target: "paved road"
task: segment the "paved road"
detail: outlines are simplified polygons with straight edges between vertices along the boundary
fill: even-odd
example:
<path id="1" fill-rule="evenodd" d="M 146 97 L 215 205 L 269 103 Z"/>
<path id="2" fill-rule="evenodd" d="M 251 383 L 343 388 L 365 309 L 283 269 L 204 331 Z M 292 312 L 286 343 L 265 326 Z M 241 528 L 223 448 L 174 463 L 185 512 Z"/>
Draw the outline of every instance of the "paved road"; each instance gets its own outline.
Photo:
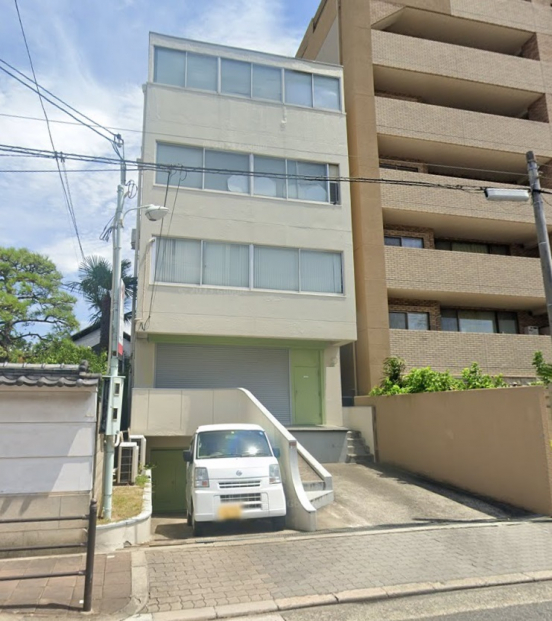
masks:
<path id="1" fill-rule="evenodd" d="M 274 621 L 444 621 L 552 621 L 552 581 L 543 583 L 505 587 L 499 587 L 433 595 L 419 596 L 388 601 L 362 604 L 322 607 L 284 612 L 274 616 Z"/>
<path id="2" fill-rule="evenodd" d="M 146 612 L 153 612 L 262 601 L 276 601 L 292 597 L 333 594 L 356 589 L 489 576 L 552 569 L 552 521 L 487 526 L 447 528 L 429 528 L 387 532 L 344 533 L 331 535 L 293 536 L 256 541 L 237 541 L 233 544 L 214 539 L 209 543 L 190 544 L 177 547 L 152 549 L 146 552 L 149 576 L 149 600 Z"/>
<path id="3" fill-rule="evenodd" d="M 452 491 L 438 485 L 389 468 L 375 465 L 367 466 L 352 464 L 324 464 L 334 478 L 335 502 L 318 511 L 317 522 L 319 530 L 352 527 L 391 525 L 443 521 L 470 521 L 497 518 L 503 519 L 512 516 L 512 510 L 487 503 L 468 494 Z"/>

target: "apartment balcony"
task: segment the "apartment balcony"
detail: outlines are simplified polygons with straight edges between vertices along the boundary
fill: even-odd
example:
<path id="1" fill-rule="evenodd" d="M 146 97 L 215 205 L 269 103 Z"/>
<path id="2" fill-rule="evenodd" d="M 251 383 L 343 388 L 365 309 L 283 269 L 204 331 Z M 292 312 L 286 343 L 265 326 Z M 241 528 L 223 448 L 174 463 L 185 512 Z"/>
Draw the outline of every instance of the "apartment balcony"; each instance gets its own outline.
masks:
<path id="1" fill-rule="evenodd" d="M 519 175 L 525 168 L 525 153 L 529 150 L 534 151 L 539 159 L 545 161 L 552 157 L 552 137 L 549 124 L 444 107 L 378 96 L 376 100 L 376 117 L 379 151 L 381 157 L 391 156 L 405 160 L 416 160 L 435 165 L 464 167 L 470 169 L 508 171 Z"/>
<path id="2" fill-rule="evenodd" d="M 525 203 L 488 201 L 482 191 L 475 191 L 483 185 L 499 188 L 513 187 L 512 185 L 453 177 L 382 168 L 380 172 L 381 179 L 405 182 L 474 187 L 473 192 L 427 187 L 385 184 L 380 185 L 385 224 L 425 227 L 433 229 L 437 237 L 451 237 L 508 243 L 523 243 L 534 244 L 536 240 L 536 232 L 531 201 Z M 552 233 L 552 205 L 545 203 L 544 207 L 547 222 Z"/>
<path id="3" fill-rule="evenodd" d="M 383 31 L 374 31 L 372 35 L 375 91 L 401 94 L 419 98 L 425 103 L 512 117 L 519 117 L 552 86 L 547 88 L 540 63 L 534 60 L 405 36 Z"/>
<path id="4" fill-rule="evenodd" d="M 439 371 L 449 371 L 456 375 L 474 362 L 479 363 L 484 371 L 491 374 L 502 374 L 508 378 L 529 379 L 535 377 L 535 371 L 531 364 L 535 351 L 542 351 L 546 359 L 552 359 L 552 344 L 549 336 L 540 336 L 424 331 L 390 330 L 390 338 L 391 354 L 405 358 L 408 368 L 429 366 Z"/>
<path id="5" fill-rule="evenodd" d="M 539 259 L 439 250 L 415 249 L 385 246 L 387 284 L 389 297 L 428 300 L 435 300 L 445 305 L 518 310 L 544 310 L 545 304 L 540 264 Z"/>

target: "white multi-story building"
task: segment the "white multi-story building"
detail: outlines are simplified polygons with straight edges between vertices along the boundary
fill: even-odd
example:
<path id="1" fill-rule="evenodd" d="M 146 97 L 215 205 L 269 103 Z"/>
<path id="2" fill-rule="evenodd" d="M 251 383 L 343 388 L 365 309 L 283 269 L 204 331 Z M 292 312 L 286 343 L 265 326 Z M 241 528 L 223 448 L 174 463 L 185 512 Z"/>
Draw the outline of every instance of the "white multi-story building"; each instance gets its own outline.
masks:
<path id="1" fill-rule="evenodd" d="M 149 451 L 157 451 L 157 466 L 175 472 L 182 464 L 180 452 L 194 430 L 187 428 L 181 390 L 246 387 L 285 425 L 340 425 L 342 421 L 339 346 L 356 339 L 353 255 L 349 186 L 337 179 L 349 176 L 346 121 L 343 109 L 342 71 L 341 67 L 151 34 L 149 76 L 145 89 L 143 159 L 140 204 L 166 204 L 170 212 L 160 224 L 141 218 L 135 239 L 139 282 L 134 327 L 134 374 L 132 430 L 147 436 Z M 174 485 L 167 481 L 167 489 L 159 494 L 158 509 L 174 508 Z M 150 162 L 185 167 L 171 170 L 146 170 Z"/>

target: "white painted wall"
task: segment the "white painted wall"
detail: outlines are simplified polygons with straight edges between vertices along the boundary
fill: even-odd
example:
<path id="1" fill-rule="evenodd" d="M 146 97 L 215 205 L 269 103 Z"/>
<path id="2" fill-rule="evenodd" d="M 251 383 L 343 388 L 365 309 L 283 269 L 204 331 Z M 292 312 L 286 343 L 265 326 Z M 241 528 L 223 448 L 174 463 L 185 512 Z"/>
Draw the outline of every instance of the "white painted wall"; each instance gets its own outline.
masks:
<path id="1" fill-rule="evenodd" d="M 174 285 L 156 285 L 153 306 L 151 279 L 152 237 L 160 232 L 162 225 L 141 219 L 137 254 L 139 277 L 136 331 L 151 333 L 325 340 L 329 342 L 350 341 L 356 339 L 356 329 L 350 200 L 348 183 L 341 186 L 342 204 L 335 205 L 181 188 L 170 217 L 170 236 L 201 239 L 330 250 L 343 252 L 345 294 L 341 296 L 241 290 Z M 194 91 L 149 83 L 145 87 L 145 127 L 143 157 L 145 161 L 155 161 L 157 141 L 336 164 L 342 176 L 349 175 L 345 114 Z M 204 52 L 212 49 L 225 56 L 341 77 L 341 67 L 198 44 L 153 34 L 151 43 Z M 164 203 L 165 187 L 154 185 L 154 172 L 143 173 L 142 203 Z M 172 210 L 176 192 L 173 187 L 169 191 L 168 204 Z"/>
<path id="2" fill-rule="evenodd" d="M 93 485 L 92 479 L 95 447 L 96 412 L 96 390 L 73 388 L 68 389 L 5 387 L 0 390 L 0 495 L 57 493 L 62 492 L 91 492 Z"/>

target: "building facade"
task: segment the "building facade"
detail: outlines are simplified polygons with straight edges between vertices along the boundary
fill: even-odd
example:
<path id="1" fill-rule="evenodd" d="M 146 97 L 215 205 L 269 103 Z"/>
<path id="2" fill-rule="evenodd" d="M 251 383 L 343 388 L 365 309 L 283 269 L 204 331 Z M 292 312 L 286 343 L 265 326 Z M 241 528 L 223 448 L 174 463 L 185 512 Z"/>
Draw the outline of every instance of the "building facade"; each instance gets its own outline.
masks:
<path id="1" fill-rule="evenodd" d="M 545 0 L 346 0 L 323 0 L 298 51 L 298 57 L 344 65 L 345 101 L 348 123 L 351 176 L 383 180 L 379 183 L 356 183 L 351 186 L 357 305 L 358 342 L 342 351 L 345 392 L 363 394 L 380 381 L 383 361 L 389 354 L 404 357 L 408 366 L 427 366 L 456 373 L 476 361 L 487 371 L 521 382 L 535 376 L 531 360 L 537 349 L 552 357 L 532 207 L 530 203 L 488 203 L 481 188 L 527 185 L 525 152 L 534 151 L 541 166 L 543 187 L 552 187 L 552 136 L 550 122 L 552 110 L 552 8 Z M 547 220 L 552 224 L 552 207 L 546 204 Z"/>
<path id="2" fill-rule="evenodd" d="M 175 411 L 174 437 L 159 436 L 154 423 L 144 431 L 150 450 L 185 447 L 194 429 L 181 429 L 180 404 L 170 399 L 171 389 L 247 388 L 285 425 L 342 424 L 339 347 L 356 339 L 356 326 L 349 186 L 337 180 L 349 175 L 341 67 L 217 46 L 151 34 L 149 78 L 146 87 L 140 204 L 166 204 L 170 211 L 162 223 L 140 218 L 136 238 L 136 261 L 139 282 L 134 327 L 134 388 L 142 397 L 133 399 L 133 417 L 148 418 L 146 392 L 167 394 L 163 413 Z M 148 163 L 167 165 L 166 169 L 148 170 Z"/>

